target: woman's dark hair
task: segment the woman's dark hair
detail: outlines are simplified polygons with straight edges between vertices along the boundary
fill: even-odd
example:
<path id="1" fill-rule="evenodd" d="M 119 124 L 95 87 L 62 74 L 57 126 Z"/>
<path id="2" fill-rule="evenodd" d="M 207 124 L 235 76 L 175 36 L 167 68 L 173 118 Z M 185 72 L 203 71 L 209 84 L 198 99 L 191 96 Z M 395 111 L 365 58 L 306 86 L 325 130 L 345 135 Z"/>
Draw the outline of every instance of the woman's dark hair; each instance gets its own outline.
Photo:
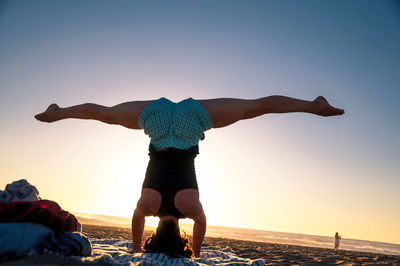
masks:
<path id="1" fill-rule="evenodd" d="M 186 257 L 188 258 L 193 256 L 193 252 L 192 248 L 189 243 L 189 240 L 185 232 L 182 237 L 179 228 L 175 222 L 171 220 L 161 221 L 155 233 L 145 240 L 144 247 L 145 252 L 150 253 L 164 253 L 170 257 Z"/>

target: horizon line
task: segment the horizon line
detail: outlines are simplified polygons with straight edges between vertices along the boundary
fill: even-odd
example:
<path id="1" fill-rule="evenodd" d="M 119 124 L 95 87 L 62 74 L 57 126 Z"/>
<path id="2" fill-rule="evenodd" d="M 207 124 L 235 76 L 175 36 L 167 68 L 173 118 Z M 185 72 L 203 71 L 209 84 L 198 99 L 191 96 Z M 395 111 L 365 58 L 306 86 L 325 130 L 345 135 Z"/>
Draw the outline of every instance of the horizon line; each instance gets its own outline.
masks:
<path id="1" fill-rule="evenodd" d="M 333 239 L 333 236 L 323 235 L 315 235 L 302 233 L 294 232 L 289 232 L 279 231 L 260 229 L 255 228 L 243 227 L 227 226 L 219 225 L 207 224 L 207 226 L 220 227 L 236 229 L 241 229 L 257 231 L 270 232 L 281 233 L 290 234 L 305 235 L 309 236 L 328 237 L 332 237 Z M 114 217 L 121 218 L 131 219 L 131 217 L 125 216 L 120 216 L 104 214 L 92 213 L 88 212 L 74 211 L 74 213 L 87 214 L 93 215 Z M 347 238 L 341 238 L 343 239 L 361 241 L 366 241 L 380 243 L 398 245 L 400 245 L 400 243 L 386 242 L 374 240 L 365 239 Z M 192 224 L 194 223 L 188 222 L 181 221 L 179 222 L 187 225 Z M 152 226 L 146 225 L 148 227 L 154 227 L 156 226 Z M 86 217 L 82 217 L 80 218 L 84 218 Z M 112 223 L 114 222 L 109 222 Z"/>

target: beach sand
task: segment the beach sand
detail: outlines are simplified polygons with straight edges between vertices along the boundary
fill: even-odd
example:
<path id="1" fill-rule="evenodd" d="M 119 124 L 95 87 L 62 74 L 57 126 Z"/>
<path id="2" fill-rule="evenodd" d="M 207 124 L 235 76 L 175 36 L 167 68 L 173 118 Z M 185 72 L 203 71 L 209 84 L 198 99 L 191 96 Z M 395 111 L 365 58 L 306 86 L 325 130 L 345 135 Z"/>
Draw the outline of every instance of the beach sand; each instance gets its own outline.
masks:
<path id="1" fill-rule="evenodd" d="M 335 252 L 330 249 L 268 243 L 248 241 L 220 238 L 206 237 L 204 241 L 204 247 L 209 245 L 223 247 L 229 246 L 239 257 L 255 259 L 263 259 L 266 265 L 400 265 L 400 256 L 361 252 L 339 250 Z M 14 266 L 17 265 L 89 265 L 85 263 L 78 263 L 69 258 L 63 258 L 58 256 L 48 255 L 35 255 L 35 256 L 13 259 L 2 263 L 2 265 Z M 91 238 L 116 239 L 131 239 L 131 230 L 127 228 L 114 227 L 108 226 L 83 225 L 83 232 Z M 152 231 L 145 231 L 144 238 L 150 235 Z M 94 264 L 97 265 L 107 265 L 105 264 Z"/>

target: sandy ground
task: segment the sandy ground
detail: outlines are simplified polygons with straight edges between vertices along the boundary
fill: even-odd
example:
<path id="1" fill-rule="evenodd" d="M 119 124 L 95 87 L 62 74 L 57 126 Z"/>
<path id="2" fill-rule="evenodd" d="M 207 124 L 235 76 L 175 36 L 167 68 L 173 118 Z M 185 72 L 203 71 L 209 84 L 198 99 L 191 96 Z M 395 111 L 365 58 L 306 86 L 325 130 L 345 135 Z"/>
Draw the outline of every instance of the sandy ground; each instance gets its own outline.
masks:
<path id="1" fill-rule="evenodd" d="M 209 245 L 223 247 L 229 246 L 238 256 L 253 259 L 263 259 L 266 265 L 400 265 L 400 256 L 361 252 L 347 251 L 340 251 L 335 252 L 330 249 L 326 249 L 309 247 L 268 243 L 206 237 L 204 243 L 205 246 Z M 5 261 L 1 265 L 15 266 L 16 265 L 87 265 L 89 264 L 79 263 L 71 259 L 48 255 L 35 255 L 37 256 L 26 257 Z M 83 232 L 91 238 L 131 239 L 131 229 L 105 226 L 83 225 Z M 144 238 L 148 236 L 151 232 L 146 230 Z M 97 265 L 105 265 L 103 264 L 94 264 Z"/>

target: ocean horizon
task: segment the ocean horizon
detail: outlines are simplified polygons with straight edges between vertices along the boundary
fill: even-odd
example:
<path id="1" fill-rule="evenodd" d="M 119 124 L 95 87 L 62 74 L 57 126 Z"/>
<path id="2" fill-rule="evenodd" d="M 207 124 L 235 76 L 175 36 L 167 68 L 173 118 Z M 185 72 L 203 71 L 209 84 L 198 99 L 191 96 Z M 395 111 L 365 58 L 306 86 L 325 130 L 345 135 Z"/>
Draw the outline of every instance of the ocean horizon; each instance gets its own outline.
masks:
<path id="1" fill-rule="evenodd" d="M 334 243 L 334 237 L 302 234 L 253 229 L 208 225 L 207 228 L 206 237 L 216 237 L 241 240 L 272 243 L 313 247 L 333 249 Z M 393 255 L 400 255 L 400 244 L 389 243 L 374 241 L 353 239 L 342 237 L 339 249 L 344 250 L 366 252 Z M 127 217 L 104 215 L 87 213 L 75 212 L 75 214 L 81 223 L 109 226 L 130 227 L 131 218 Z M 180 222 L 180 228 L 190 235 L 192 234 L 192 223 Z M 148 223 L 146 219 L 146 224 L 145 229 L 152 230 L 156 227 L 156 223 Z"/>

